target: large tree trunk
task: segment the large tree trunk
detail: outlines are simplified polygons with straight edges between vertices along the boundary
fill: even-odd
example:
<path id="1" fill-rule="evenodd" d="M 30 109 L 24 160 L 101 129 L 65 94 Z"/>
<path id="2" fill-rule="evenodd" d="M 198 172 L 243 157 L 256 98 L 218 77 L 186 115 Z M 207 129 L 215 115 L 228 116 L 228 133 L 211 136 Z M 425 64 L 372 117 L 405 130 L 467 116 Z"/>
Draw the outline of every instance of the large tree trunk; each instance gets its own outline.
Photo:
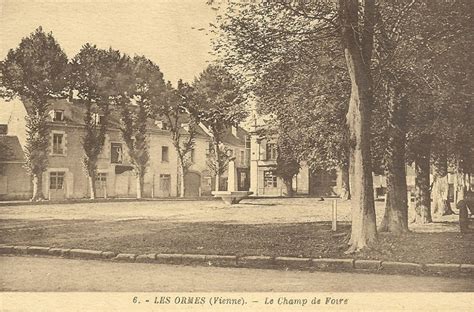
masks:
<path id="1" fill-rule="evenodd" d="M 286 197 L 292 197 L 294 196 L 294 192 L 292 184 L 292 178 L 285 178 L 287 179 L 283 179 L 286 191 Z"/>
<path id="2" fill-rule="evenodd" d="M 42 177 L 48 166 L 48 147 L 50 146 L 50 142 L 49 138 L 50 132 L 47 119 L 47 101 L 44 99 L 33 99 L 33 112 L 30 112 L 26 117 L 26 144 L 25 149 L 26 165 L 31 175 L 33 186 L 33 192 L 31 200 L 34 201 L 45 200 L 42 187 Z"/>
<path id="3" fill-rule="evenodd" d="M 421 224 L 432 223 L 431 209 L 430 188 L 430 141 L 427 137 L 423 141 L 425 148 L 420 149 L 417 153 L 415 160 L 415 218 L 414 222 Z"/>
<path id="4" fill-rule="evenodd" d="M 402 172 L 386 172 L 387 178 L 387 189 L 385 205 L 385 213 L 378 231 L 385 232 L 390 232 L 396 234 L 400 234 L 408 232 L 408 211 L 406 179 L 404 174 L 405 170 Z"/>
<path id="5" fill-rule="evenodd" d="M 37 201 L 44 200 L 44 195 L 42 189 L 42 172 L 34 174 L 33 175 L 32 179 L 33 187 L 33 192 L 32 196 L 31 201 Z"/>
<path id="6" fill-rule="evenodd" d="M 341 166 L 341 199 L 346 200 L 350 200 L 351 198 L 350 187 L 349 170 L 349 166 L 345 165 L 343 166 Z"/>
<path id="7" fill-rule="evenodd" d="M 91 200 L 95 200 L 96 198 L 96 173 L 95 171 L 92 171 L 88 172 L 88 178 L 89 186 L 90 198 Z"/>
<path id="8" fill-rule="evenodd" d="M 179 196 L 182 198 L 186 197 L 185 196 L 185 172 L 182 164 L 179 165 L 179 169 L 180 187 L 180 191 Z"/>
<path id="9" fill-rule="evenodd" d="M 136 197 L 137 199 L 141 199 L 143 197 L 144 179 L 144 172 L 140 171 L 139 171 L 136 176 L 136 180 L 137 186 L 136 184 L 137 189 L 137 193 Z"/>
<path id="10" fill-rule="evenodd" d="M 215 142 L 214 143 L 215 161 L 215 191 L 220 191 L 220 176 L 221 176 L 220 172 L 221 168 L 220 167 L 220 151 L 219 144 Z"/>
<path id="11" fill-rule="evenodd" d="M 388 110 L 389 115 L 388 120 L 389 135 L 386 153 L 386 165 L 387 193 L 385 205 L 385 213 L 381 224 L 379 230 L 396 234 L 400 234 L 408 232 L 408 212 L 405 155 L 406 132 L 405 125 L 406 117 L 403 99 L 399 98 L 400 95 L 396 87 L 388 86 L 389 103 Z"/>
<path id="12" fill-rule="evenodd" d="M 434 168 L 433 182 L 432 189 L 433 209 L 433 213 L 440 216 L 448 215 L 453 214 L 448 198 L 449 185 L 448 180 L 448 167 L 446 154 L 444 153 L 435 161 Z"/>
<path id="13" fill-rule="evenodd" d="M 466 185 L 465 176 L 462 164 L 464 162 L 458 160 L 455 165 L 454 180 L 455 206 L 457 206 L 457 203 L 465 198 L 465 194 L 467 189 Z"/>
<path id="14" fill-rule="evenodd" d="M 370 114 L 372 103 L 372 84 L 370 72 L 371 46 L 374 32 L 366 28 L 370 25 L 365 25 L 363 34 L 359 34 L 359 21 L 358 17 L 359 11 L 359 4 L 357 0 L 339 0 L 342 29 L 342 38 L 346 61 L 351 81 L 351 93 L 347 118 L 349 129 L 350 153 L 352 224 L 351 236 L 347 253 L 356 252 L 376 242 L 377 238 L 374 203 L 370 143 Z M 374 1 L 366 0 L 364 8 L 367 22 L 373 26 Z M 360 41 L 359 36 L 364 37 Z"/>

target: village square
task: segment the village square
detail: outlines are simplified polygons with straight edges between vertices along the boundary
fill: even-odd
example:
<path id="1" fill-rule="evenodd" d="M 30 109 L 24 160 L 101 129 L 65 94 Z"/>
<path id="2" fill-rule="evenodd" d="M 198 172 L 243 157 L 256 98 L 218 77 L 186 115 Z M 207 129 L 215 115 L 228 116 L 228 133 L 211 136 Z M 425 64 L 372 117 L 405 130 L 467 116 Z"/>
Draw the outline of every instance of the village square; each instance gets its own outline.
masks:
<path id="1" fill-rule="evenodd" d="M 472 13 L 474 2 L 466 0 L 334 1 L 188 1 L 24 1 L 0 0 L 0 288 L 1 292 L 157 292 L 156 296 L 131 295 L 129 304 L 186 305 L 298 306 L 305 307 L 350 305 L 353 300 L 341 292 L 472 292 L 474 272 L 474 142 Z M 193 296 L 191 301 L 164 292 L 267 292 L 259 301 L 237 296 Z M 300 297 L 295 292 L 324 292 L 328 294 Z"/>

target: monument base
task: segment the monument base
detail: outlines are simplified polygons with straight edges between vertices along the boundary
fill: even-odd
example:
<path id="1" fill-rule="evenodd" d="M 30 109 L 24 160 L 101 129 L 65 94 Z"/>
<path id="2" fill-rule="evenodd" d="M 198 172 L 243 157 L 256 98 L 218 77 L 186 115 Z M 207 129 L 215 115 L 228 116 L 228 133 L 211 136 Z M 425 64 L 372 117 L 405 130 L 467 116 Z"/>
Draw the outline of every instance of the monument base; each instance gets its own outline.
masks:
<path id="1" fill-rule="evenodd" d="M 230 205 L 239 203 L 241 200 L 246 198 L 254 192 L 246 191 L 213 191 L 212 194 L 215 197 L 219 197 L 226 203 Z"/>

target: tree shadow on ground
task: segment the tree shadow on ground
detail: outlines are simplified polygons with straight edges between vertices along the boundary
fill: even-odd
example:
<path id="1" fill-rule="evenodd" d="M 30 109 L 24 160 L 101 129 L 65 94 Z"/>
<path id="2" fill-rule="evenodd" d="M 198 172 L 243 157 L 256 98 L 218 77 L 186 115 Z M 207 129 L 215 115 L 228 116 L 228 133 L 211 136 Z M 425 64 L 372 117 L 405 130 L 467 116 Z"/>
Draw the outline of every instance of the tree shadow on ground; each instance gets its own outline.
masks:
<path id="1" fill-rule="evenodd" d="M 421 233 L 446 233 L 444 232 L 459 233 L 460 231 L 459 224 L 458 222 L 450 221 L 437 221 L 430 223 L 426 224 L 422 224 L 410 223 L 409 225 L 409 229 L 414 232 Z"/>

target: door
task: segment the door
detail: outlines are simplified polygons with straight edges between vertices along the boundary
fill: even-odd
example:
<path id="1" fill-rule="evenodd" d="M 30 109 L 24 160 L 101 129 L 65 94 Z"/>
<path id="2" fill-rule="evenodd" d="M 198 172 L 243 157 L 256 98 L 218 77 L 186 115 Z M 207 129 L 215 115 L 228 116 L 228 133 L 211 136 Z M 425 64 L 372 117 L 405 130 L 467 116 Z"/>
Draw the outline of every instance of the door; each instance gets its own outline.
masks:
<path id="1" fill-rule="evenodd" d="M 60 200 L 65 199 L 65 172 L 57 171 L 59 172 L 50 172 L 49 179 L 49 198 L 52 200 Z"/>
<path id="2" fill-rule="evenodd" d="M 136 179 L 135 174 L 131 171 L 125 171 L 125 172 L 118 174 L 115 175 L 115 193 L 117 197 L 135 197 L 136 195 Z"/>
<path id="3" fill-rule="evenodd" d="M 250 186 L 249 175 L 249 169 L 239 168 L 237 169 L 238 179 L 238 190 L 241 191 L 248 191 Z"/>
<path id="4" fill-rule="evenodd" d="M 200 195 L 201 178 L 200 174 L 193 172 L 188 172 L 185 177 L 185 196 L 190 197 L 196 197 Z"/>
<path id="5" fill-rule="evenodd" d="M 171 175 L 167 174 L 160 174 L 160 196 L 163 197 L 170 197 L 171 195 L 171 191 L 170 193 L 171 187 Z"/>
<path id="6" fill-rule="evenodd" d="M 266 170 L 263 172 L 264 184 L 264 188 L 263 195 L 271 195 L 275 196 L 280 195 L 281 191 L 279 186 L 278 179 L 274 171 L 275 170 Z"/>
<path id="7" fill-rule="evenodd" d="M 97 173 L 96 180 L 96 197 L 99 198 L 107 198 L 107 173 Z"/>

